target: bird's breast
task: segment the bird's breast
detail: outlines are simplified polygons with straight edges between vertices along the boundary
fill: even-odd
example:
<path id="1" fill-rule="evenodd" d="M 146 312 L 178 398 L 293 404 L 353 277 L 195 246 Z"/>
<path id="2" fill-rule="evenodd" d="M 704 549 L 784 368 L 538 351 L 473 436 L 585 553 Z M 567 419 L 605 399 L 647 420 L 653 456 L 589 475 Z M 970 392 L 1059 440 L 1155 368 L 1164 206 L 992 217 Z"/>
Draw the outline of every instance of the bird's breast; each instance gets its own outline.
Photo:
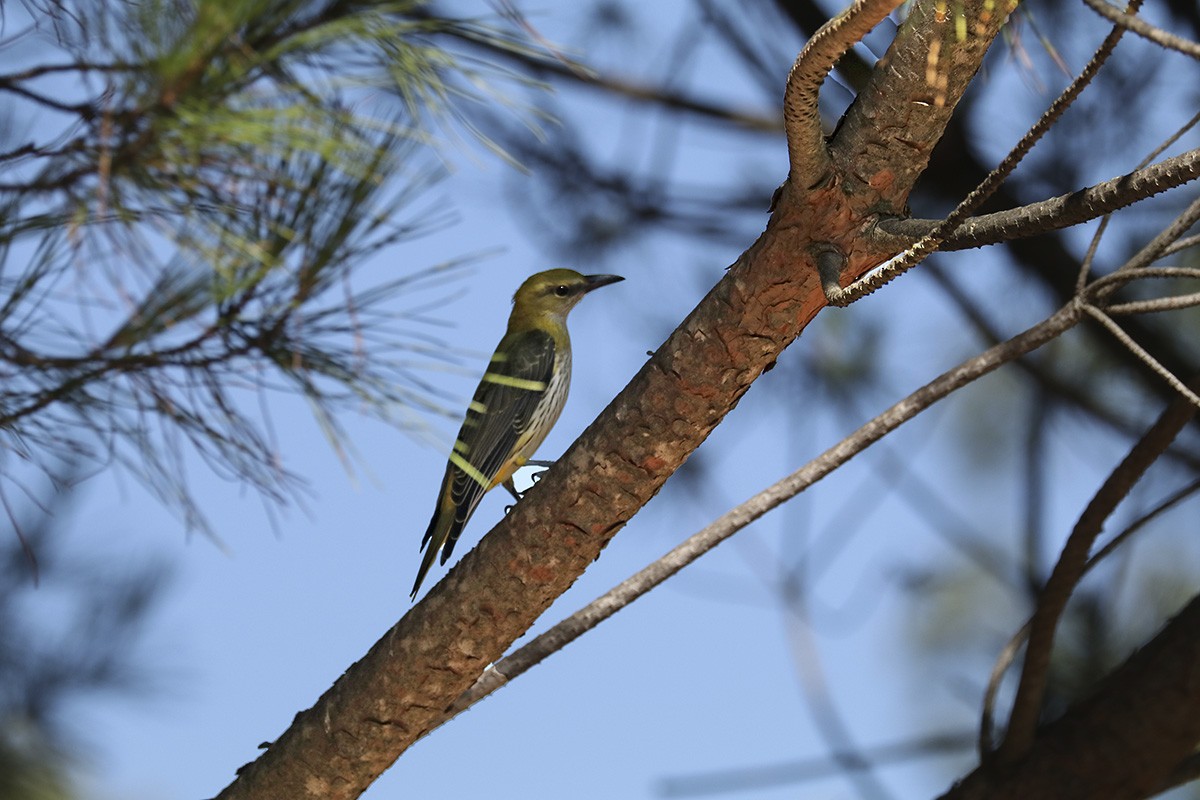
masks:
<path id="1" fill-rule="evenodd" d="M 523 460 L 530 458 L 535 450 L 540 446 L 559 417 L 567 399 L 571 375 L 571 356 L 569 351 L 560 351 L 556 356 L 556 363 L 550 379 L 540 401 L 533 410 L 532 417 L 523 441 L 518 446 L 519 457 Z"/>

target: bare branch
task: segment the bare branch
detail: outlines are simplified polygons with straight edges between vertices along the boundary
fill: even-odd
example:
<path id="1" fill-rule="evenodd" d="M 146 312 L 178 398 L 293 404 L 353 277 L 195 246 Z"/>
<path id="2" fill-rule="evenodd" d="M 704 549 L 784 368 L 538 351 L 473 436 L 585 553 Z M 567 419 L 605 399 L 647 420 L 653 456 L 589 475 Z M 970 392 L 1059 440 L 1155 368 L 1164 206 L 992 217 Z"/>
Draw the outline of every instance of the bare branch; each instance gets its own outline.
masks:
<path id="1" fill-rule="evenodd" d="M 662 107 L 754 132 L 777 134 L 783 131 L 783 123 L 779 117 L 726 107 L 704 99 L 660 86 L 647 84 L 614 75 L 606 75 L 583 64 L 562 59 L 556 60 L 538 54 L 486 46 L 489 56 L 514 61 L 536 73 L 550 75 L 601 91 L 605 91 L 637 101 L 653 103 Z"/>
<path id="2" fill-rule="evenodd" d="M 36 103 L 58 111 L 79 116 L 83 120 L 88 120 L 96 115 L 96 108 L 88 103 L 67 103 L 20 85 L 16 82 L 0 79 L 0 91 L 7 91 L 32 101 Z"/>
<path id="3" fill-rule="evenodd" d="M 1181 238 L 1163 250 L 1160 255 L 1160 258 L 1164 258 L 1187 249 L 1200 246 L 1200 234 L 1190 236 Z"/>
<path id="4" fill-rule="evenodd" d="M 1166 250 L 1192 228 L 1200 219 L 1200 197 L 1196 197 L 1183 212 L 1121 267 L 1121 272 L 1131 272 L 1142 270 L 1161 257 Z M 1095 298 L 1104 300 L 1108 292 L 1096 293 Z"/>
<path id="5" fill-rule="evenodd" d="M 1123 330 L 1100 308 L 1085 302 L 1080 305 L 1085 312 L 1099 323 L 1142 362 L 1192 404 L 1200 408 L 1200 396 L 1193 392 L 1168 369 L 1164 366 Z"/>
<path id="6" fill-rule="evenodd" d="M 1200 44 L 1163 30 L 1135 16 L 1130 10 L 1123 11 L 1103 0 L 1082 0 L 1091 8 L 1103 17 L 1129 31 L 1163 47 L 1177 51 L 1196 59 L 1200 59 Z"/>
<path id="7" fill-rule="evenodd" d="M 965 219 L 948 233 L 938 249 L 942 251 L 961 250 L 1009 241 L 1015 238 L 1033 236 L 1083 223 L 1195 180 L 1200 174 L 1200 149 L 1194 149 L 1156 164 L 1075 192 L 1016 208 Z M 944 221 L 920 219 L 889 218 L 880 221 L 876 227 L 882 241 L 899 248 L 933 233 Z"/>
<path id="8" fill-rule="evenodd" d="M 1105 312 L 1110 316 L 1137 315 L 1178 310 L 1194 307 L 1200 304 L 1200 293 L 1191 293 L 1189 294 L 1109 305 L 1105 307 Z"/>

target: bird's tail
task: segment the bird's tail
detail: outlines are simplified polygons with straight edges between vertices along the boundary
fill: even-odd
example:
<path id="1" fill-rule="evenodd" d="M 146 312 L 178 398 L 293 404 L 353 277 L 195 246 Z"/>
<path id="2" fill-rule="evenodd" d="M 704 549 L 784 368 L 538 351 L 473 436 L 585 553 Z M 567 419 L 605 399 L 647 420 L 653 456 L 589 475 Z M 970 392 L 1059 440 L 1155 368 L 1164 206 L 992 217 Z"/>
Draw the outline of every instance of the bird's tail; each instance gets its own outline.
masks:
<path id="1" fill-rule="evenodd" d="M 423 581 L 439 553 L 443 552 L 448 542 L 452 545 L 463 525 L 457 523 L 454 507 L 451 503 L 448 508 L 439 507 L 433 516 L 422 542 L 422 550 L 424 554 L 410 597 L 414 600 Z M 442 560 L 444 564 L 446 559 L 444 554 Z"/>

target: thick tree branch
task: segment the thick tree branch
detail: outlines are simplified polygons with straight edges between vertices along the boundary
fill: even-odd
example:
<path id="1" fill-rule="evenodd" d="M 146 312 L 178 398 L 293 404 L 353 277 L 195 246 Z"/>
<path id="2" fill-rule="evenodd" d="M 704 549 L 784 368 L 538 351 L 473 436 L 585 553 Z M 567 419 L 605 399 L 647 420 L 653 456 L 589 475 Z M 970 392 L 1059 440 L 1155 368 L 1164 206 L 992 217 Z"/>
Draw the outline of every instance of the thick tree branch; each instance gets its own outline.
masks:
<path id="1" fill-rule="evenodd" d="M 1036 144 L 1056 123 L 1065 111 L 1092 81 L 1099 70 L 1108 59 L 1124 32 L 1122 28 L 1115 26 L 1081 72 L 1050 106 L 997 166 L 936 227 L 879 270 L 842 289 L 827 280 L 825 286 L 826 295 L 832 304 L 843 306 L 876 290 L 918 264 L 931 253 L 938 249 L 945 237 L 995 193 L 999 187 Z M 1130 0 L 1129 7 L 1131 11 L 1139 7 L 1143 0 Z M 931 76 L 927 81 L 935 78 L 938 91 L 942 92 L 940 76 Z M 936 49 L 930 49 L 930 59 L 935 60 Z M 929 68 L 931 73 L 936 73 L 936 66 L 932 63 Z"/>
<path id="2" fill-rule="evenodd" d="M 813 192 L 800 175 L 801 187 L 787 183 L 765 232 L 740 258 L 605 411 L 504 520 L 308 710 L 222 793 L 221 798 L 273 798 L 339 800 L 356 797 L 424 732 L 433 727 L 451 705 L 598 556 L 609 540 L 661 487 L 734 406 L 749 387 L 826 304 L 814 266 L 813 247 L 822 242 L 841 242 L 852 271 L 867 271 L 887 255 L 852 247 L 882 200 L 871 185 L 827 186 Z M 936 124 L 923 124 L 920 111 L 905 114 L 928 151 L 943 131 L 946 118 L 987 50 L 974 38 L 966 56 L 951 60 L 947 107 L 938 110 Z M 900 28 L 933 24 L 931 14 L 915 12 Z M 890 55 L 906 41 L 926 41 L 930 34 L 917 32 L 893 45 Z M 907 194 L 912 187 L 891 183 L 889 194 Z M 857 106 L 881 102 L 874 94 L 863 94 Z M 907 164 L 911 156 L 902 150 L 891 157 Z M 967 4 L 981 9 L 989 0 Z M 904 171 L 913 181 L 920 173 Z"/>
<path id="3" fill-rule="evenodd" d="M 845 189 L 853 193 L 856 187 L 871 187 L 881 203 L 873 211 L 902 217 L 909 193 L 926 167 L 934 145 L 939 141 L 959 100 L 974 76 L 991 42 L 1015 5 L 1011 0 L 991 3 L 964 3 L 957 7 L 969 22 L 966 39 L 958 40 L 951 16 L 944 13 L 944 4 L 928 2 L 913 3 L 893 43 L 843 120 L 829 152 Z"/>

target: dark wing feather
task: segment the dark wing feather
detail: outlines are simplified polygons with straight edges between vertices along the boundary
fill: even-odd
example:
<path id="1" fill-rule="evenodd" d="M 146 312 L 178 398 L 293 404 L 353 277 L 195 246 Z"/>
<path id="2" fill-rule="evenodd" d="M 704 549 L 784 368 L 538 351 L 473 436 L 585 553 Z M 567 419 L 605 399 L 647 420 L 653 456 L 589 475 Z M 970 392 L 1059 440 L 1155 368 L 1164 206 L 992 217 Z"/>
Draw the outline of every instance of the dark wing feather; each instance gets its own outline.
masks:
<path id="1" fill-rule="evenodd" d="M 507 462 L 545 392 L 481 380 L 457 439 L 467 447 L 463 458 L 490 482 Z M 505 337 L 496 353 L 504 358 L 491 360 L 487 372 L 522 381 L 533 381 L 548 387 L 553 375 L 556 347 L 553 337 L 544 331 L 534 329 Z M 442 564 L 449 558 L 459 531 L 474 511 L 486 490 L 477 480 L 451 463 L 447 477 L 451 480 L 450 492 L 454 503 L 456 524 L 441 553 Z"/>

